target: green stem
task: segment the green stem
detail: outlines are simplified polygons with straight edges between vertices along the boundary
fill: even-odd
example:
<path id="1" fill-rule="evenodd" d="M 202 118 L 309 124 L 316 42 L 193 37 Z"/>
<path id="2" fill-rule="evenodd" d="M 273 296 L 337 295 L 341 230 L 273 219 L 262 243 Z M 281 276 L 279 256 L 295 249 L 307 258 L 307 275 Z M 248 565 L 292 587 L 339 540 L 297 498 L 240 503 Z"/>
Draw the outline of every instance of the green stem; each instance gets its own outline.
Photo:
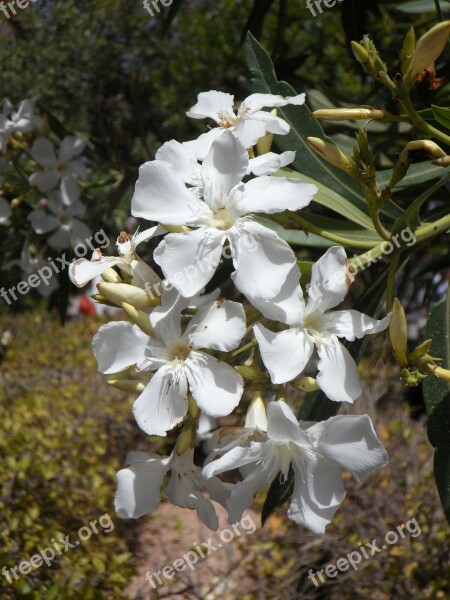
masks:
<path id="1" fill-rule="evenodd" d="M 391 237 L 390 232 L 384 228 L 380 220 L 379 215 L 379 201 L 372 204 L 370 211 L 371 216 L 375 229 L 380 237 L 385 240 L 389 241 Z"/>
<path id="2" fill-rule="evenodd" d="M 415 230 L 416 243 L 421 243 L 428 240 L 433 238 L 449 229 L 450 229 L 450 215 L 446 215 L 446 216 L 434 222 L 423 225 Z"/>
<path id="3" fill-rule="evenodd" d="M 439 1 L 440 0 L 434 0 L 435 5 L 437 14 L 440 21 L 444 21 L 444 16 L 443 16 Z"/>
<path id="4" fill-rule="evenodd" d="M 317 235 L 341 245 L 344 246 L 363 249 L 369 249 L 373 247 L 373 243 L 354 240 L 333 234 L 319 227 L 313 225 L 294 213 L 290 213 L 290 217 L 305 231 Z M 272 216 L 272 220 L 282 225 L 284 224 Z"/>
<path id="5" fill-rule="evenodd" d="M 255 339 L 250 342 L 234 351 L 229 355 L 229 358 L 232 359 L 249 350 L 256 346 L 257 342 L 256 343 L 256 339 Z"/>
<path id="6" fill-rule="evenodd" d="M 408 94 L 399 94 L 397 89 L 398 99 L 408 116 L 412 125 L 428 134 L 429 136 L 434 137 L 440 141 L 450 146 L 450 137 L 436 128 L 427 123 L 416 111 L 410 99 Z"/>
<path id="7" fill-rule="evenodd" d="M 394 293 L 395 277 L 398 269 L 400 258 L 400 252 L 396 252 L 393 256 L 389 267 L 387 283 L 386 294 L 386 310 L 387 312 L 391 311 L 393 304 L 394 297 Z"/>

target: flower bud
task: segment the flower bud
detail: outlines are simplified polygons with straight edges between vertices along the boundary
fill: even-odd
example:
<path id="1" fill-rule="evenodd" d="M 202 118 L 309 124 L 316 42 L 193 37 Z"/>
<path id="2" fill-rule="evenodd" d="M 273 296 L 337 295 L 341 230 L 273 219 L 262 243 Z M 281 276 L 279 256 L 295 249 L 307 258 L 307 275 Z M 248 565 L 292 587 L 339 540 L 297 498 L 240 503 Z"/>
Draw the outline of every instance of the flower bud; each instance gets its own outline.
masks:
<path id="1" fill-rule="evenodd" d="M 353 109 L 341 108 L 343 109 L 336 108 L 334 109 L 320 109 L 310 113 L 313 118 L 333 121 L 367 119 L 375 120 L 376 119 L 383 119 L 385 115 L 384 111 L 371 108 L 361 108 Z"/>
<path id="2" fill-rule="evenodd" d="M 146 386 L 141 382 L 133 380 L 110 379 L 106 381 L 110 386 L 114 387 L 122 391 L 139 394 L 142 393 Z"/>
<path id="3" fill-rule="evenodd" d="M 408 359 L 411 364 L 421 359 L 426 356 L 430 348 L 432 343 L 432 339 L 428 339 L 423 342 L 419 345 L 409 354 Z"/>
<path id="4" fill-rule="evenodd" d="M 196 420 L 189 420 L 183 429 L 180 433 L 177 438 L 176 447 L 176 452 L 179 457 L 186 452 L 189 448 L 193 448 L 195 446 L 196 438 Z"/>
<path id="5" fill-rule="evenodd" d="M 389 330 L 390 339 L 393 351 L 398 364 L 402 367 L 405 367 L 408 363 L 406 354 L 407 350 L 407 322 L 403 308 L 398 298 L 395 298 L 393 304 L 392 316 L 390 321 Z"/>
<path id="6" fill-rule="evenodd" d="M 450 166 L 450 156 L 448 155 L 445 156 L 432 161 L 433 164 L 439 166 L 446 167 Z"/>
<path id="7" fill-rule="evenodd" d="M 352 50 L 354 54 L 356 59 L 362 66 L 365 72 L 373 76 L 374 70 L 374 64 L 372 59 L 370 55 L 366 49 L 360 44 L 352 40 L 351 44 Z"/>
<path id="8" fill-rule="evenodd" d="M 254 395 L 247 412 L 245 423 L 245 427 L 250 429 L 253 428 L 257 428 L 262 431 L 267 431 L 267 416 L 264 402 L 262 397 L 260 393 L 256 392 Z"/>
<path id="9" fill-rule="evenodd" d="M 149 315 L 143 311 L 136 308 L 130 304 L 126 303 L 122 303 L 122 307 L 125 312 L 132 322 L 138 326 L 142 331 L 151 337 L 155 336 L 154 335 L 154 331 L 150 323 Z"/>
<path id="10" fill-rule="evenodd" d="M 415 35 L 414 28 L 410 27 L 405 38 L 403 47 L 400 55 L 401 61 L 401 71 L 403 75 L 405 75 L 411 63 L 412 58 L 415 48 Z"/>
<path id="11" fill-rule="evenodd" d="M 241 366 L 235 366 L 235 370 L 245 379 L 256 382 L 267 383 L 269 382 L 268 376 L 260 370 L 253 367 Z"/>
<path id="12" fill-rule="evenodd" d="M 136 308 L 143 308 L 151 306 L 151 301 L 147 293 L 143 290 L 137 287 L 123 283 L 116 284 L 110 283 L 97 283 L 97 288 L 101 295 L 108 300 L 118 306 L 120 306 L 124 303 L 130 304 Z"/>
<path id="13" fill-rule="evenodd" d="M 123 283 L 123 280 L 120 276 L 113 268 L 108 268 L 103 272 L 101 276 L 104 281 L 110 283 Z"/>
<path id="14" fill-rule="evenodd" d="M 351 168 L 351 163 L 347 156 L 336 146 L 319 138 L 311 137 L 306 138 L 309 145 L 314 151 L 336 167 L 345 171 L 349 171 Z"/>
<path id="15" fill-rule="evenodd" d="M 259 156 L 269 153 L 271 149 L 274 137 L 274 134 L 270 133 L 271 132 L 266 132 L 266 134 L 260 138 L 257 142 L 257 152 Z M 277 116 L 278 110 L 274 108 L 271 112 L 272 116 Z"/>
<path id="16" fill-rule="evenodd" d="M 415 83 L 417 76 L 435 62 L 446 46 L 450 32 L 450 21 L 447 20 L 436 25 L 419 39 L 412 57 L 411 62 L 405 76 L 405 86 L 411 86 Z"/>
<path id="17" fill-rule="evenodd" d="M 303 377 L 303 378 L 291 381 L 290 383 L 295 387 L 306 392 L 310 392 L 317 391 L 319 387 L 315 378 L 311 377 Z"/>

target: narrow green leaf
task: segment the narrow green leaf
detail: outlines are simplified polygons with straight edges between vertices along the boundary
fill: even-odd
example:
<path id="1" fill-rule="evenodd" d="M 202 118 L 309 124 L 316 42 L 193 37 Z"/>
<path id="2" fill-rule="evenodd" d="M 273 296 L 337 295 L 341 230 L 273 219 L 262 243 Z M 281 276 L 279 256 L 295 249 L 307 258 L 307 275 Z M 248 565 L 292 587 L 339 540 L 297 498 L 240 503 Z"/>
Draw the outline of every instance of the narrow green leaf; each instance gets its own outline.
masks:
<path id="1" fill-rule="evenodd" d="M 434 465 L 436 484 L 447 520 L 450 524 L 450 384 L 433 376 L 428 376 L 423 382 L 423 390 L 428 419 L 428 435 L 431 443 L 436 449 Z M 430 354 L 443 359 L 441 365 L 448 369 L 450 365 L 450 288 L 446 300 L 435 305 L 431 310 L 427 326 L 426 337 L 433 339 Z"/>
<path id="2" fill-rule="evenodd" d="M 397 191 L 416 186 L 438 178 L 445 174 L 450 172 L 450 167 L 444 168 L 434 165 L 429 161 L 424 162 L 411 165 L 405 178 L 398 183 L 395 187 L 396 192 Z M 391 178 L 392 174 L 392 170 L 378 171 L 377 178 L 378 183 L 383 187 L 387 185 Z M 398 217 L 402 213 L 399 208 L 399 212 Z"/>
<path id="3" fill-rule="evenodd" d="M 436 120 L 442 125 L 448 129 L 450 129 L 450 108 L 444 107 L 439 107 L 435 105 L 431 105 L 432 107 L 433 114 Z"/>

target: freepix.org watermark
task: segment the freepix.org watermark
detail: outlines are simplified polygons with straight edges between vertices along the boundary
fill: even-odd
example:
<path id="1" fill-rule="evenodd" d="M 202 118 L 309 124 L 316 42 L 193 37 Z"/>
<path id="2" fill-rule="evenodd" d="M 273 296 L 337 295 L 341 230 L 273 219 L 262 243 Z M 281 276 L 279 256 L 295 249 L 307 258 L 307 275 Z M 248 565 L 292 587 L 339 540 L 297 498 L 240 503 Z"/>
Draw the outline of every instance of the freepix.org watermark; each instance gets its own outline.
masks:
<path id="1" fill-rule="evenodd" d="M 335 564 L 330 563 L 326 567 L 314 572 L 312 568 L 308 572 L 308 576 L 316 587 L 325 582 L 325 576 L 329 578 L 334 578 L 341 572 L 348 571 L 351 567 L 356 571 L 363 560 L 368 560 L 379 553 L 383 552 L 390 546 L 395 544 L 401 539 L 405 539 L 408 533 L 413 538 L 418 537 L 421 533 L 421 529 L 415 517 L 414 518 L 403 524 L 397 526 L 395 530 L 388 531 L 384 537 L 384 543 L 379 543 L 376 538 L 371 542 L 363 544 L 359 543 L 359 549 L 349 553 L 344 557 L 338 559 Z M 316 580 L 319 579 L 320 583 Z"/>
<path id="2" fill-rule="evenodd" d="M 34 273 L 30 274 L 28 278 L 20 282 L 15 286 L 13 286 L 7 290 L 3 287 L 0 290 L 0 295 L 9 306 L 12 301 L 18 301 L 17 293 L 21 295 L 26 295 L 32 288 L 36 288 L 42 284 L 48 286 L 50 281 L 54 275 L 59 273 L 71 265 L 70 261 L 67 260 L 64 252 L 61 256 L 54 259 L 48 258 L 48 264 L 43 266 Z M 110 244 L 110 240 L 102 228 L 93 236 L 91 236 L 82 243 L 78 244 L 74 247 L 74 254 L 79 258 L 85 257 L 89 251 L 93 252 L 97 248 L 107 248 Z"/>
<path id="3" fill-rule="evenodd" d="M 34 4 L 39 0 L 13 0 L 9 2 L 0 1 L 0 10 L 7 19 L 11 18 L 11 16 L 17 15 L 16 7 L 21 10 L 25 10 L 25 9 L 29 8 L 30 4 Z"/>
<path id="4" fill-rule="evenodd" d="M 161 6 L 166 8 L 172 5 L 173 0 L 144 0 L 143 5 L 144 9 L 149 13 L 151 17 L 155 17 L 155 13 L 161 13 Z"/>
<path id="5" fill-rule="evenodd" d="M 199 560 L 205 558 L 218 550 L 238 536 L 244 531 L 247 535 L 251 535 L 256 530 L 256 526 L 250 515 L 245 515 L 240 522 L 234 524 L 228 529 L 223 529 L 219 535 L 221 541 L 213 543 L 212 537 L 200 544 L 194 543 L 193 548 L 172 562 L 153 574 L 149 571 L 146 572 L 145 578 L 154 589 L 164 583 L 163 578 L 169 580 L 173 578 L 176 574 L 184 571 L 188 568 L 194 571 Z"/>
<path id="6" fill-rule="evenodd" d="M 9 569 L 5 566 L 2 567 L 1 573 L 5 577 L 9 584 L 13 584 L 14 580 L 17 581 L 23 575 L 28 575 L 31 571 L 40 568 L 45 563 L 49 568 L 54 559 L 72 549 L 74 549 L 84 542 L 90 539 L 93 534 L 105 533 L 109 533 L 114 530 L 114 524 L 108 513 L 105 513 L 97 519 L 93 520 L 86 526 L 82 526 L 78 531 L 78 538 L 72 542 L 70 536 L 66 535 L 63 539 L 58 539 L 52 538 L 50 541 L 52 545 L 40 550 L 27 560 L 22 561 L 17 565 Z"/>
<path id="7" fill-rule="evenodd" d="M 337 3 L 343 2 L 345 0 L 306 0 L 306 5 L 309 9 L 313 17 L 317 17 L 317 13 L 322 14 L 323 12 L 322 4 L 327 8 L 331 8 L 335 7 Z"/>

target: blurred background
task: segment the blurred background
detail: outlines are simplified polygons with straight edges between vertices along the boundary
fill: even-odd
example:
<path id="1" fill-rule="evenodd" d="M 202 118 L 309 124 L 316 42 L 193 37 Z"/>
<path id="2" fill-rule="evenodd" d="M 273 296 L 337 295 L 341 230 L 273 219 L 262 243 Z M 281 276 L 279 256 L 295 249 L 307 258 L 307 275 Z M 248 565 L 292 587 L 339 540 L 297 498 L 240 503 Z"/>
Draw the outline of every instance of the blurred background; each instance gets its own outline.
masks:
<path id="1" fill-rule="evenodd" d="M 63 276 L 50 301 L 30 293 L 9 306 L 0 301 L 0 566 L 12 567 L 47 544 L 52 537 L 63 537 L 107 512 L 115 522 L 114 532 L 99 535 L 55 561 L 49 569 L 45 565 L 10 585 L 0 574 L 0 599 L 106 599 L 130 598 L 331 599 L 450 598 L 449 532 L 432 479 L 433 450 L 427 441 L 420 389 L 407 397 L 395 369 L 371 365 L 370 356 L 362 366 L 367 388 L 358 410 L 370 413 L 391 457 L 390 466 L 361 485 L 348 480 L 348 498 L 324 537 L 315 536 L 289 522 L 281 512 L 270 518 L 263 529 L 232 542 L 224 552 L 210 557 L 180 580 L 155 590 L 144 580 L 147 569 L 153 573 L 210 536 L 189 512 L 163 503 L 158 511 L 136 523 L 119 521 L 114 512 L 115 475 L 129 450 L 149 450 L 148 438 L 136 428 L 131 415 L 132 396 L 109 389 L 98 374 L 89 344 L 103 318 L 79 307 L 80 297 Z M 47 126 L 60 137 L 77 134 L 88 141 L 84 157 L 98 184 L 87 191 L 93 231 L 103 226 L 113 240 L 122 228 L 133 231 L 138 223 L 130 218 L 130 202 L 140 164 L 153 159 L 157 150 L 167 139 L 190 140 L 202 133 L 206 124 L 185 118 L 199 92 L 214 89 L 232 93 L 239 101 L 252 92 L 242 44 L 249 30 L 271 54 L 278 78 L 289 82 L 299 93 L 305 91 L 310 108 L 372 105 L 394 108 L 389 93 L 366 76 L 351 53 L 350 42 L 370 34 L 392 72 L 408 28 L 413 24 L 418 35 L 439 21 L 434 0 L 396 1 L 344 0 L 314 16 L 304 0 L 175 0 L 152 16 L 138 0 L 38 0 L 8 17 L 0 12 L 0 90 L 13 104 L 32 97 Z M 414 316 L 410 336 L 419 341 L 423 335 L 421 320 L 428 307 L 444 296 L 449 272 L 448 238 L 405 268 L 399 285 L 408 313 Z M 353 572 L 342 573 L 316 589 L 307 576 L 308 570 L 321 568 L 415 516 L 422 535 L 400 541 Z M 0 230 L 1 285 L 7 288 L 20 280 L 22 236 L 30 206 L 22 202 L 6 228 Z M 372 123 L 366 128 L 380 168 L 390 168 L 410 136 L 407 124 Z M 415 93 L 415 107 L 450 106 L 449 64 L 448 58 L 439 65 L 439 85 L 424 80 Z M 326 131 L 344 151 L 353 146 L 357 126 L 346 122 L 326 125 Z M 450 19 L 450 2 L 440 1 L 441 12 Z M 311 261 L 323 250 L 309 249 L 302 255 Z M 361 276 L 366 283 L 378 274 L 375 267 Z M 214 285 L 228 274 L 223 270 Z"/>

